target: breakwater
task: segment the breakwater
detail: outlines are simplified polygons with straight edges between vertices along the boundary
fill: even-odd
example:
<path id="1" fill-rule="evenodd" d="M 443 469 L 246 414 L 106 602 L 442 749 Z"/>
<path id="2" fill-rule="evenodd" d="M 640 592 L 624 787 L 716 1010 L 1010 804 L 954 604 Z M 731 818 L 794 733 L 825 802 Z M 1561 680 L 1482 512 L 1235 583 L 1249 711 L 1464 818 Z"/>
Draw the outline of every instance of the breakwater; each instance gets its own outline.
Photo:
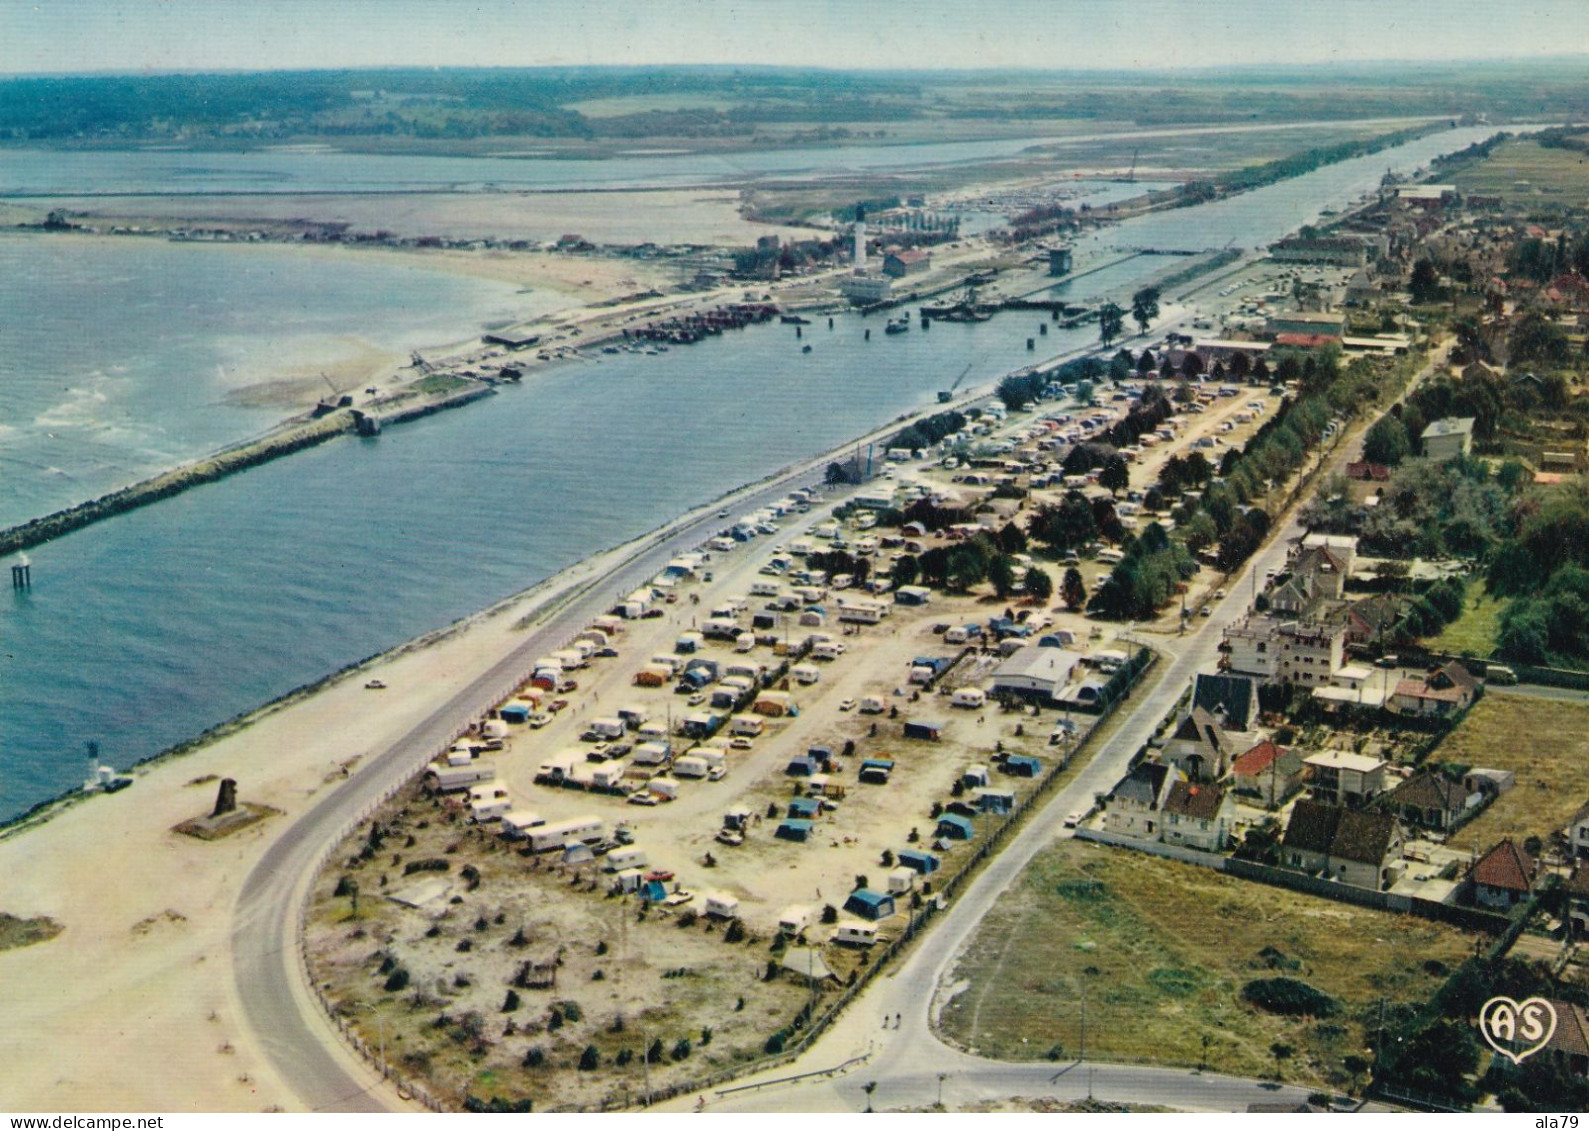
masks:
<path id="1" fill-rule="evenodd" d="M 204 459 L 162 473 L 88 501 L 0 531 L 0 556 L 21 552 L 109 518 L 158 502 L 196 487 L 316 446 L 355 430 L 355 416 L 347 410 L 341 410 L 305 423 L 289 424 L 261 438 L 225 448 Z M 370 403 L 365 414 L 388 426 L 473 402 L 495 392 L 489 387 L 472 385 L 442 394 L 399 397 Z"/>

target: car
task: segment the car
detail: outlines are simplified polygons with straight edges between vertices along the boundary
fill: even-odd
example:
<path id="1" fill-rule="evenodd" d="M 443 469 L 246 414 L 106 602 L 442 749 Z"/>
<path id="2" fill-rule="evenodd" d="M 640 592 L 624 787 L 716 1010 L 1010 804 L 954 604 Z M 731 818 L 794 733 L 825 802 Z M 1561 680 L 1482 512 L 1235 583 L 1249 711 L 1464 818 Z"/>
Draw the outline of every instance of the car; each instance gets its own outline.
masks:
<path id="1" fill-rule="evenodd" d="M 569 701 L 565 698 L 559 698 L 551 701 L 547 707 L 548 712 L 555 714 L 569 706 Z"/>
<path id="2" fill-rule="evenodd" d="M 372 679 L 365 684 L 365 689 L 378 690 L 384 690 L 387 686 L 382 680 L 376 679 Z"/>
<path id="3" fill-rule="evenodd" d="M 593 655 L 597 658 L 614 658 L 619 656 L 619 651 L 615 648 L 609 646 L 597 649 Z"/>
<path id="4" fill-rule="evenodd" d="M 639 790 L 628 795 L 627 802 L 631 804 L 649 806 L 655 806 L 659 804 L 659 800 L 657 796 L 645 790 Z"/>
<path id="5" fill-rule="evenodd" d="M 724 519 L 730 517 L 730 512 L 725 509 L 718 512 L 716 518 Z"/>
<path id="6" fill-rule="evenodd" d="M 1080 811 L 1074 811 L 1065 815 L 1064 822 L 1064 828 L 1076 828 L 1084 818 L 1085 814 Z"/>
<path id="7" fill-rule="evenodd" d="M 1200 610 L 1200 615 L 1205 618 L 1212 617 L 1212 606 L 1204 605 Z"/>
<path id="8" fill-rule="evenodd" d="M 731 749 L 743 751 L 747 751 L 753 749 L 753 743 L 749 738 L 741 736 L 732 739 L 729 745 Z"/>
<path id="9" fill-rule="evenodd" d="M 707 699 L 705 692 L 696 692 L 690 696 L 686 703 L 691 706 L 698 706 L 704 703 Z"/>
<path id="10" fill-rule="evenodd" d="M 531 714 L 527 717 L 527 721 L 530 727 L 538 729 L 553 721 L 553 715 L 543 712 L 536 712 Z"/>
<path id="11" fill-rule="evenodd" d="M 839 703 L 839 711 L 844 712 L 853 710 L 857 704 L 856 700 L 852 698 L 848 698 Z"/>
<path id="12" fill-rule="evenodd" d="M 1224 587 L 1217 589 L 1214 595 L 1216 599 L 1224 599 L 1227 595 L 1227 591 Z"/>

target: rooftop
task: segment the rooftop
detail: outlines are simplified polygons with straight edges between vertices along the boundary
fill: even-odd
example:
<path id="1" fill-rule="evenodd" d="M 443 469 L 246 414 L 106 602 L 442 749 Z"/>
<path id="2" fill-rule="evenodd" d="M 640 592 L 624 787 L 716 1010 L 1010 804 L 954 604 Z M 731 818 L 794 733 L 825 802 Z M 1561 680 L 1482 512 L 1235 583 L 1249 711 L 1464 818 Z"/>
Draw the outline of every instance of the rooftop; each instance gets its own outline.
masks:
<path id="1" fill-rule="evenodd" d="M 1471 435 L 1475 422 L 1475 418 L 1445 418 L 1430 423 L 1421 435 L 1422 439 L 1461 435 Z"/>
<path id="2" fill-rule="evenodd" d="M 1384 766 L 1384 762 L 1377 758 L 1339 750 L 1328 750 L 1310 756 L 1305 759 L 1306 764 L 1311 767 L 1369 773 Z"/>

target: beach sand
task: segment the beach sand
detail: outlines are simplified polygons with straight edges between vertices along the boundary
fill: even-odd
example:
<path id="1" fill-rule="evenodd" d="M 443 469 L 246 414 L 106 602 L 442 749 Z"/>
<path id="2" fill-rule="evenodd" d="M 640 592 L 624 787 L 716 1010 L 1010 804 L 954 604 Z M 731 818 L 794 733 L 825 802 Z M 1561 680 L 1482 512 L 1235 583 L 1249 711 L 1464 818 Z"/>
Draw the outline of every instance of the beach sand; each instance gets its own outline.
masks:
<path id="1" fill-rule="evenodd" d="M 343 777 L 342 765 L 403 735 L 525 635 L 513 627 L 537 598 L 530 596 L 477 618 L 465 629 L 357 672 L 200 750 L 138 771 L 135 784 L 122 792 L 72 805 L 37 827 L 14 831 L 0 843 L 0 867 L 7 876 L 2 909 L 25 916 L 49 915 L 66 928 L 51 941 L 0 953 L 0 984 L 5 987 L 7 1025 L 0 1032 L 0 1105 L 11 1110 L 259 1111 L 296 1102 L 241 1019 L 231 958 L 232 912 L 244 879 L 274 838 Z M 210 812 L 219 782 L 208 777 L 235 777 L 240 801 L 272 805 L 283 814 L 209 844 L 170 831 L 178 822 Z M 588 576 L 601 557 L 542 588 Z M 350 1051 L 344 1054 L 355 1078 L 375 1080 Z M 389 689 L 365 690 L 365 680 L 379 677 Z M 327 1024 L 327 1047 L 345 1048 Z"/>
<path id="2" fill-rule="evenodd" d="M 548 243 L 574 232 L 595 243 L 751 245 L 762 235 L 810 237 L 810 231 L 753 223 L 740 217 L 738 189 L 700 189 L 582 192 L 504 192 L 317 194 L 217 195 L 59 197 L 7 209 L 37 223 L 51 208 L 64 208 L 92 226 L 123 225 L 149 227 L 195 226 L 236 228 L 289 226 L 297 229 L 342 223 L 362 232 L 387 231 L 406 237 L 434 236 L 458 239 L 505 239 Z"/>

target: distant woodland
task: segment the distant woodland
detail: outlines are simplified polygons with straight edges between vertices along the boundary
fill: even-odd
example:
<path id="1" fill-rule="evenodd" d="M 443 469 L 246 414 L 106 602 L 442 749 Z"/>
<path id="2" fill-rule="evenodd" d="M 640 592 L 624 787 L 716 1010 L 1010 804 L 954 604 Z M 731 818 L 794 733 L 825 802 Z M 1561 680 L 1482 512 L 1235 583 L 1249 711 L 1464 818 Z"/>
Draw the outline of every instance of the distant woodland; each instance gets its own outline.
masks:
<path id="1" fill-rule="evenodd" d="M 801 135 L 813 140 L 876 135 L 876 127 L 916 123 L 970 135 L 987 120 L 1103 121 L 1149 125 L 1313 120 L 1422 115 L 1510 118 L 1589 116 L 1589 78 L 1568 63 L 1534 63 L 1525 68 L 1502 64 L 1468 65 L 1460 69 L 1411 65 L 1133 73 L 863 72 L 728 67 L 473 69 L 426 69 L 14 78 L 0 81 L 0 140 L 58 144 L 169 140 L 239 142 L 315 137 L 445 139 L 524 137 L 593 141 L 650 137 L 713 138 L 749 143 Z"/>

